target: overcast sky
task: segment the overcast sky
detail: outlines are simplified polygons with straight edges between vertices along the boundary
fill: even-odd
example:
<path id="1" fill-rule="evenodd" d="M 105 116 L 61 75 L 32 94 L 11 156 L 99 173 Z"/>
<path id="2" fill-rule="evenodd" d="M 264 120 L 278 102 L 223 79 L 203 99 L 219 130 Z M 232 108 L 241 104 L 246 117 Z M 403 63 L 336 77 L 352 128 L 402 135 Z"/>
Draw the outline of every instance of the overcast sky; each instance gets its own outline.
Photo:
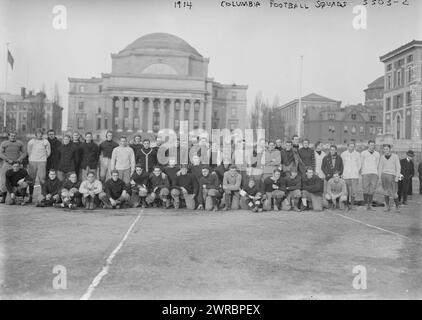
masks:
<path id="1" fill-rule="evenodd" d="M 6 42 L 10 42 L 10 48 L 15 60 L 14 71 L 9 70 L 8 92 L 19 93 L 21 85 L 36 91 L 44 87 L 49 96 L 53 94 L 54 83 L 58 84 L 66 116 L 67 106 L 68 77 L 97 77 L 104 73 L 111 72 L 111 53 L 116 53 L 141 36 L 155 32 L 168 32 L 183 38 L 204 56 L 210 58 L 209 76 L 222 83 L 248 84 L 248 106 L 252 105 L 257 92 L 261 91 L 271 103 L 277 94 L 281 104 L 296 98 L 298 94 L 299 56 L 304 54 L 303 95 L 313 92 L 341 101 L 345 104 L 364 102 L 363 89 L 383 73 L 383 64 L 378 60 L 380 56 L 414 39 L 422 40 L 422 7 L 419 0 L 409 0 L 410 6 L 394 4 L 390 7 L 377 6 L 368 8 L 367 29 L 357 31 L 352 27 L 353 6 L 363 1 L 348 1 L 347 8 L 332 8 L 318 9 L 313 6 L 316 1 L 291 1 L 297 3 L 307 3 L 312 8 L 291 10 L 269 7 L 269 0 L 260 1 L 261 8 L 224 8 L 220 6 L 221 0 L 192 0 L 193 9 L 174 9 L 172 0 L 123 0 L 118 1 L 46 0 L 0 0 L 0 44 L 2 49 L 0 56 L 0 91 L 4 91 L 5 81 Z M 67 30 L 56 30 L 52 27 L 53 7 L 60 4 L 67 8 Z"/>

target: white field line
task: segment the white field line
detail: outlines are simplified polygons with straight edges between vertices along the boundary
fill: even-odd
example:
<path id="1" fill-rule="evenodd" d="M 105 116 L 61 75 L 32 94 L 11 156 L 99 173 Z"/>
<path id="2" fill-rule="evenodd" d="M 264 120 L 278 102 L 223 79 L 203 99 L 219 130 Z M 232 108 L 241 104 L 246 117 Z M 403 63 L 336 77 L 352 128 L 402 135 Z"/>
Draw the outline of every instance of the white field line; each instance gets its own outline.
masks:
<path id="1" fill-rule="evenodd" d="M 143 210 L 141 210 L 133 222 L 120 242 L 117 246 L 111 253 L 108 257 L 105 264 L 102 269 L 93 280 L 91 284 L 88 288 L 86 292 L 84 294 L 80 299 L 81 300 L 89 300 L 92 294 L 95 289 L 100 283 L 103 277 L 107 275 L 109 270 L 110 265 L 111 265 L 114 258 L 118 252 L 122 247 L 128 238 L 133 229 L 141 217 Z"/>
<path id="2" fill-rule="evenodd" d="M 410 238 L 401 234 L 388 230 L 369 224 L 366 223 L 356 219 L 354 219 L 350 217 L 342 215 L 342 214 L 337 213 L 335 214 L 344 218 L 355 222 L 366 226 L 372 228 L 376 229 L 380 231 L 388 233 L 401 237 L 401 238 L 410 239 Z"/>

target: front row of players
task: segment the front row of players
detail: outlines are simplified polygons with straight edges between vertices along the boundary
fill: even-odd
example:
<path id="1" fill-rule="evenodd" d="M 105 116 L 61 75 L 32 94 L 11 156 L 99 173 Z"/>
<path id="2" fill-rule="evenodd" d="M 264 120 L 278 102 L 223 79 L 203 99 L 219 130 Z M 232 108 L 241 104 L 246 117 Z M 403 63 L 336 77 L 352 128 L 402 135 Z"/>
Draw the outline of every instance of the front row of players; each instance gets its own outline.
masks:
<path id="1" fill-rule="evenodd" d="M 187 165 L 181 165 L 179 169 L 172 164 L 163 173 L 159 166 L 155 166 L 152 173 L 145 172 L 141 165 L 137 165 L 128 185 L 121 179 L 117 170 L 111 171 L 111 178 L 104 183 L 97 179 L 95 172 L 88 172 L 86 180 L 79 182 L 76 173 L 71 172 L 64 181 L 59 180 L 55 170 L 50 170 L 47 179 L 41 188 L 41 193 L 37 203 L 39 207 L 51 206 L 74 209 L 80 207 L 91 210 L 100 207 L 108 209 L 126 207 L 149 207 L 178 208 L 214 210 L 221 208 L 225 210 L 242 208 L 254 211 L 287 210 L 301 211 L 307 209 L 320 211 L 324 208 L 336 208 L 345 209 L 348 202 L 346 182 L 336 173 L 328 182 L 324 193 L 324 181 L 315 174 L 312 168 L 307 168 L 305 176 L 300 176 L 294 169 L 282 176 L 282 172 L 278 168 L 274 170 L 272 175 L 264 179 L 263 183 L 245 175 L 242 184 L 242 176 L 237 170 L 236 165 L 230 165 L 229 170 L 223 173 L 221 184 L 217 171 L 210 172 L 210 168 L 204 166 L 197 176 L 189 171 Z M 6 175 L 6 185 L 8 192 L 6 204 L 13 204 L 24 205 L 27 201 L 27 189 L 32 183 L 27 171 L 16 161 Z M 353 200 L 348 205 L 348 209 L 353 209 Z"/>

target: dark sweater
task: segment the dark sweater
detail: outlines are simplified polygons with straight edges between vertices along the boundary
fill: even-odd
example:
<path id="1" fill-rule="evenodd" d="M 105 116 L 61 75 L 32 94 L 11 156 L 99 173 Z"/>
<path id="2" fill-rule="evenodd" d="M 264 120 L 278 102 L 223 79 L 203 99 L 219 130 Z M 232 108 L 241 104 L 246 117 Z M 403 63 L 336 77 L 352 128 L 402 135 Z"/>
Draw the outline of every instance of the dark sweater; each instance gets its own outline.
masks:
<path id="1" fill-rule="evenodd" d="M 283 150 L 279 153 L 281 153 L 281 164 L 287 166 L 288 166 L 293 162 L 295 161 L 294 157 L 294 153 L 292 148 L 291 150 Z"/>
<path id="2" fill-rule="evenodd" d="M 155 188 L 160 188 L 158 189 L 165 188 L 169 188 L 170 186 L 170 184 L 167 176 L 162 177 L 162 173 L 158 176 L 151 174 L 149 178 L 150 187 L 151 191 L 154 191 Z"/>
<path id="3" fill-rule="evenodd" d="M 188 194 L 194 194 L 194 195 L 198 194 L 198 187 L 199 189 L 198 183 L 196 179 L 193 175 L 194 174 L 187 173 L 186 175 L 182 175 L 176 176 L 175 180 L 174 181 L 174 186 L 179 188 L 183 187 L 187 190 Z"/>
<path id="4" fill-rule="evenodd" d="M 76 156 L 77 149 L 74 144 L 70 143 L 66 145 L 64 144 L 63 144 L 59 147 L 58 152 L 59 150 L 59 161 L 57 170 L 67 173 L 73 171 L 75 171 L 75 163 L 77 155 Z"/>
<path id="5" fill-rule="evenodd" d="M 82 142 L 78 141 L 79 142 L 73 142 L 71 143 L 73 146 L 75 150 L 75 170 L 79 170 L 81 168 L 82 152 Z"/>
<path id="6" fill-rule="evenodd" d="M 218 189 L 219 187 L 219 180 L 217 174 L 213 173 L 211 173 L 207 175 L 209 176 L 202 176 L 199 180 L 199 188 L 202 189 L 203 189 L 204 184 L 206 187 L 206 189 Z"/>
<path id="7" fill-rule="evenodd" d="M 77 181 L 74 183 L 69 180 L 70 179 L 65 179 L 62 184 L 62 189 L 66 189 L 69 190 L 74 188 L 79 190 L 79 189 L 81 182 Z"/>
<path id="8" fill-rule="evenodd" d="M 48 138 L 48 142 L 50 143 L 51 152 L 50 155 L 47 160 L 47 170 L 53 168 L 57 170 L 60 158 L 60 156 L 59 147 L 60 147 L 62 143 L 56 138 L 52 139 Z"/>
<path id="9" fill-rule="evenodd" d="M 136 158 L 136 155 L 140 153 L 140 152 L 143 147 L 143 145 L 141 144 L 131 144 L 129 145 L 133 150 Z"/>
<path id="10" fill-rule="evenodd" d="M 286 191 L 286 182 L 285 178 L 281 177 L 276 181 L 274 181 L 272 177 L 267 177 L 264 181 L 264 188 L 265 192 L 271 192 L 276 190 L 285 191 Z M 277 184 L 278 188 L 279 189 L 276 189 L 272 186 Z"/>
<path id="11" fill-rule="evenodd" d="M 203 190 L 204 190 L 203 186 L 205 185 L 207 190 L 211 189 L 215 189 L 218 190 L 219 188 L 219 181 L 218 177 L 216 173 L 211 173 L 207 175 L 209 176 L 202 176 L 199 180 L 199 184 L 198 188 L 199 188 L 198 196 L 198 200 L 201 205 L 204 201 L 203 196 Z"/>
<path id="12" fill-rule="evenodd" d="M 322 162 L 321 169 L 325 175 L 325 177 L 326 181 L 327 181 L 332 178 L 334 172 L 338 171 L 340 176 L 343 174 L 343 162 L 341 157 L 337 154 L 333 157 L 330 153 L 323 158 Z M 333 158 L 335 158 L 335 161 L 333 161 Z"/>
<path id="13" fill-rule="evenodd" d="M 104 185 L 104 191 L 106 194 L 108 198 L 113 198 L 111 199 L 117 200 L 125 190 L 128 191 L 125 182 L 119 178 L 115 181 L 112 179 L 107 180 Z"/>
<path id="14" fill-rule="evenodd" d="M 245 186 L 243 189 L 247 194 L 249 196 L 257 196 L 255 195 L 259 192 L 263 192 L 255 185 L 254 187 L 250 188 L 249 186 Z"/>
<path id="15" fill-rule="evenodd" d="M 289 191 L 296 190 L 300 190 L 301 188 L 301 184 L 302 180 L 300 175 L 296 175 L 296 176 L 294 179 L 289 176 L 288 176 L 285 178 L 287 190 Z"/>
<path id="16" fill-rule="evenodd" d="M 145 185 L 145 187 L 148 187 L 149 182 L 149 178 L 150 174 L 144 171 L 142 171 L 141 175 L 138 175 L 135 170 L 135 172 L 132 174 L 131 178 L 136 184 L 138 186 Z"/>
<path id="17" fill-rule="evenodd" d="M 303 148 L 299 149 L 298 153 L 305 167 L 312 167 L 314 170 L 315 166 L 315 157 L 314 150 L 308 147 L 309 148 Z"/>
<path id="18" fill-rule="evenodd" d="M 116 142 L 112 140 L 111 141 L 105 140 L 99 146 L 99 153 L 102 154 L 103 157 L 111 159 L 112 153 L 112 152 L 119 144 Z"/>
<path id="19" fill-rule="evenodd" d="M 171 187 L 175 186 L 175 181 L 177 172 L 180 170 L 178 167 L 167 167 L 164 169 L 164 173 L 168 176 L 169 182 Z"/>
<path id="20" fill-rule="evenodd" d="M 198 165 L 190 165 L 189 168 L 189 172 L 193 174 L 193 175 L 196 179 L 199 184 L 199 182 L 200 178 L 204 175 L 202 175 L 202 169 L 207 166 L 206 165 L 200 164 Z"/>
<path id="21" fill-rule="evenodd" d="M 91 169 L 96 169 L 98 165 L 99 155 L 99 147 L 96 143 L 92 142 L 88 143 L 83 143 L 81 146 L 81 153 L 82 157 L 81 162 L 81 168 L 84 169 L 88 167 Z"/>
<path id="22" fill-rule="evenodd" d="M 18 186 L 18 181 L 24 178 L 27 183 L 30 179 L 29 175 L 26 169 L 20 169 L 16 172 L 13 171 L 13 169 L 9 169 L 6 173 L 6 187 L 8 192 L 12 194 L 13 188 Z"/>
<path id="23" fill-rule="evenodd" d="M 62 183 L 57 177 L 53 180 L 52 180 L 49 178 L 48 177 L 43 185 L 42 184 L 41 194 L 45 196 L 49 194 L 53 195 L 53 196 L 60 193 L 62 187 Z"/>
<path id="24" fill-rule="evenodd" d="M 302 189 L 311 193 L 317 195 L 321 196 L 323 192 L 324 184 L 323 180 L 319 178 L 315 173 L 310 179 L 305 176 L 302 180 Z"/>
<path id="25" fill-rule="evenodd" d="M 142 147 L 141 149 L 140 147 L 139 152 L 135 153 L 136 162 L 141 164 L 144 171 L 151 172 L 152 172 L 153 168 L 157 163 L 157 157 L 156 153 L 153 148 L 146 149 Z"/>

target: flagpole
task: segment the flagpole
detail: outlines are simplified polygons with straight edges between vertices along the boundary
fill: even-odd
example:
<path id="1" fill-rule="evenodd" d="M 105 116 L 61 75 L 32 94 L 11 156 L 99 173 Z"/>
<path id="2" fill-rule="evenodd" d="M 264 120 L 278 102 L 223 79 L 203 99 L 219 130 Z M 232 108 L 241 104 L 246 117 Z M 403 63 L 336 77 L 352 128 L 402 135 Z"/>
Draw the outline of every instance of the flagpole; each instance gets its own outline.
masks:
<path id="1" fill-rule="evenodd" d="M 301 126 L 303 118 L 302 103 L 302 84 L 303 64 L 303 55 L 301 55 L 300 58 L 300 65 L 299 84 L 299 88 L 298 107 L 298 119 L 297 126 L 298 130 L 297 134 L 300 139 L 302 137 L 301 134 L 302 129 Z"/>
<path id="2" fill-rule="evenodd" d="M 9 48 L 8 50 L 9 44 L 9 42 L 7 42 L 6 45 L 6 61 L 5 80 L 5 90 L 4 101 L 3 120 L 3 125 L 4 133 L 6 133 L 6 118 L 7 112 L 6 114 L 7 102 L 7 90 L 8 72 L 8 56 Z"/>

